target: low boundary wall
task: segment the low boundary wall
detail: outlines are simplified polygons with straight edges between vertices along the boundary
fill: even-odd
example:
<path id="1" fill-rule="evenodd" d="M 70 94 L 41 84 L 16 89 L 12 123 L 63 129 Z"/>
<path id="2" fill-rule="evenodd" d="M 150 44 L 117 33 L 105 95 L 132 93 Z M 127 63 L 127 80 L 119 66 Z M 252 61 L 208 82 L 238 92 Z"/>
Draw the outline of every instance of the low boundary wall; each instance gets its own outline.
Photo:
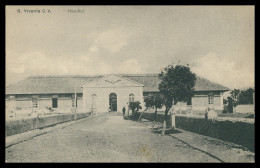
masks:
<path id="1" fill-rule="evenodd" d="M 223 118 L 207 119 L 203 117 L 187 116 L 182 116 L 176 115 L 175 118 L 175 124 L 176 128 L 178 128 L 189 131 L 197 133 L 203 135 L 208 136 L 222 140 L 230 142 L 241 145 L 245 147 L 254 152 L 255 144 L 255 126 L 254 122 L 250 122 L 244 121 L 240 119 L 235 119 L 231 120 Z M 154 113 L 144 113 L 141 117 L 152 121 L 154 120 Z M 157 114 L 157 122 L 159 122 L 163 123 L 164 119 L 164 114 Z M 167 121 L 167 126 L 172 126 L 172 119 L 170 114 Z M 138 112 L 138 116 L 142 113 Z"/>
<path id="2" fill-rule="evenodd" d="M 30 118 L 26 119 L 12 120 L 6 121 L 5 126 L 5 136 L 9 136 L 25 132 L 36 129 L 41 129 L 45 127 L 52 126 L 57 124 L 74 120 L 74 114 L 60 114 L 62 115 L 46 116 L 39 118 Z M 76 113 L 77 117 L 75 118 L 79 119 L 87 117 L 89 115 L 86 113 Z"/>
<path id="3" fill-rule="evenodd" d="M 181 129 L 193 132 L 207 136 L 230 142 L 241 145 L 248 148 L 250 150 L 254 152 L 255 144 L 255 126 L 254 122 L 247 122 L 239 120 L 235 120 L 221 119 L 217 118 L 213 120 L 212 119 L 198 118 L 187 116 L 175 116 L 175 123 L 177 128 L 181 128 Z"/>
<path id="4" fill-rule="evenodd" d="M 154 121 L 155 118 L 155 114 L 153 113 L 143 113 L 142 118 L 149 120 Z M 157 117 L 156 121 L 162 123 L 164 122 L 164 116 L 165 118 L 164 114 L 158 114 L 157 112 Z M 167 120 L 166 123 L 168 127 L 172 126 L 172 122 L 171 115 L 168 114 Z M 142 112 L 137 112 L 137 115 L 140 115 L 141 113 Z"/>

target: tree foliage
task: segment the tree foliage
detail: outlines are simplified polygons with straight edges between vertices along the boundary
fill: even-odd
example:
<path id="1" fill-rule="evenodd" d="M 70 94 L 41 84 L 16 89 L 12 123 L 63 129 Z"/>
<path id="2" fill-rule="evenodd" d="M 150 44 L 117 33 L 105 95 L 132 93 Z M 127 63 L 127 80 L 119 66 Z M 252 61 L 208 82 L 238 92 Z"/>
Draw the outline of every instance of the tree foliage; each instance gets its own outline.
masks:
<path id="1" fill-rule="evenodd" d="M 155 109 L 158 109 L 159 107 L 159 109 L 163 107 L 165 99 L 163 95 L 159 94 L 155 94 L 154 99 L 154 105 Z"/>
<path id="2" fill-rule="evenodd" d="M 187 66 L 181 65 L 172 66 L 174 65 L 170 65 L 165 68 L 161 72 L 159 75 L 160 80 L 161 78 L 161 84 L 160 82 L 158 90 L 159 89 L 161 94 L 165 97 L 165 103 L 166 109 L 168 109 L 172 107 L 173 103 L 176 104 L 180 101 L 186 102 L 191 97 L 192 97 L 196 80 L 196 75 L 189 70 L 191 69 Z"/>
<path id="3" fill-rule="evenodd" d="M 232 100 L 233 100 L 232 103 L 235 108 L 237 105 L 238 105 L 240 92 L 241 92 L 239 89 L 235 89 L 230 92 Z"/>
<path id="4" fill-rule="evenodd" d="M 223 99 L 223 103 L 224 105 L 228 104 L 228 100 L 227 99 Z"/>
<path id="5" fill-rule="evenodd" d="M 162 94 L 158 94 L 158 93 L 152 96 L 149 96 L 145 101 L 147 109 L 148 107 L 152 107 L 155 108 L 155 114 L 154 119 L 156 122 L 157 118 L 157 111 L 158 107 L 159 109 L 163 107 L 165 99 L 163 95 Z"/>
<path id="6" fill-rule="evenodd" d="M 157 93 L 157 94 L 152 95 L 154 96 L 150 96 L 145 100 L 146 106 L 147 107 L 152 107 L 157 109 L 158 107 L 159 109 L 163 107 L 164 103 L 164 99 L 163 95 Z"/>
<path id="7" fill-rule="evenodd" d="M 139 105 L 142 104 L 138 101 L 134 102 L 130 102 L 129 107 L 132 111 L 132 115 L 133 114 L 138 111 L 140 111 L 138 110 L 143 108 Z"/>
<path id="8" fill-rule="evenodd" d="M 233 108 L 234 104 L 233 106 L 233 101 L 232 97 L 227 97 L 228 105 L 227 104 L 227 109 L 229 113 L 233 113 Z"/>
<path id="9" fill-rule="evenodd" d="M 253 104 L 253 94 L 254 90 L 253 88 L 249 88 L 247 89 L 241 90 L 239 97 L 239 104 Z"/>
<path id="10" fill-rule="evenodd" d="M 162 135 L 164 135 L 166 127 L 166 123 L 168 112 L 174 103 L 175 106 L 179 101 L 186 102 L 193 96 L 193 93 L 196 80 L 196 75 L 189 70 L 191 69 L 187 66 L 182 65 L 178 65 L 174 66 L 175 65 L 169 65 L 163 69 L 159 75 L 160 80 L 161 78 L 161 83 L 160 83 L 158 88 L 165 99 L 164 104 L 166 108 L 165 111 L 165 117 L 163 126 Z"/>
<path id="11" fill-rule="evenodd" d="M 146 108 L 149 108 L 154 107 L 154 96 L 148 96 L 148 97 L 144 99 L 145 104 Z"/>
<path id="12" fill-rule="evenodd" d="M 230 92 L 232 100 L 233 100 L 233 106 L 235 107 L 239 104 L 253 104 L 253 93 L 254 89 L 252 88 L 249 88 L 241 90 L 239 89 L 234 89 Z"/>

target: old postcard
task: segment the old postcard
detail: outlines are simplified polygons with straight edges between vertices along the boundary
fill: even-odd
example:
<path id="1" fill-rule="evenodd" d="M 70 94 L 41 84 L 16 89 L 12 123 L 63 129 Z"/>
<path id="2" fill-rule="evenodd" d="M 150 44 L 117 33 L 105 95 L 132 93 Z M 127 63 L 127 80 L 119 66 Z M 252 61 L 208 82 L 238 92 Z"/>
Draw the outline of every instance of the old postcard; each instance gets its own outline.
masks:
<path id="1" fill-rule="evenodd" d="M 5 153 L 6 163 L 17 162 L 150 162 L 186 162 L 204 163 L 209 162 L 234 162 L 255 163 L 255 82 L 254 51 L 255 25 L 254 6 L 172 6 L 42 6 L 6 5 L 6 18 L 6 84 L 5 92 L 6 138 Z"/>

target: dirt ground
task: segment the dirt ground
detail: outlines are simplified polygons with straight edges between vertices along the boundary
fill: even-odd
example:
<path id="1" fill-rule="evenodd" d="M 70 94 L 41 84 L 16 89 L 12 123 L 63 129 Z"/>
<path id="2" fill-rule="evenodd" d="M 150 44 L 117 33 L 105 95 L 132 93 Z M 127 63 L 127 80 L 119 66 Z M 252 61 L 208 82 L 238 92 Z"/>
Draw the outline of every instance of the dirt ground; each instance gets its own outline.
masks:
<path id="1" fill-rule="evenodd" d="M 138 122 L 129 120 L 124 120 L 122 116 L 116 115 L 101 115 L 90 118 L 69 126 L 60 128 L 56 130 L 32 138 L 7 148 L 5 153 L 6 162 L 254 162 L 254 154 L 238 145 L 233 144 L 181 130 L 168 131 L 166 136 L 160 136 L 160 129 L 161 125 L 157 123 L 154 128 L 152 122 L 143 120 L 142 122 Z"/>

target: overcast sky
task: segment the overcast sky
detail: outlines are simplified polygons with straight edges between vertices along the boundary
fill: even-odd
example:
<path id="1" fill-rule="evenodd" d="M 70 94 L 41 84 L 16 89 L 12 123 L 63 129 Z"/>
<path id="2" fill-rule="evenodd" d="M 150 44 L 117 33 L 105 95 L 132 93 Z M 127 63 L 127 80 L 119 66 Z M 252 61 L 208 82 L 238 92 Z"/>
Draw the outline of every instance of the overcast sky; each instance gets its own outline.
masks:
<path id="1" fill-rule="evenodd" d="M 231 88 L 245 88 L 254 86 L 254 6 L 248 6 L 126 6 L 6 6 L 6 84 L 8 85 L 33 75 L 84 75 L 128 73 L 132 74 L 147 73 L 159 73 L 161 68 L 173 63 L 188 64 L 197 75 Z M 40 13 L 25 13 L 24 9 L 42 10 Z M 68 9 L 85 10 L 81 13 L 69 13 Z M 18 8 L 23 13 L 17 13 Z M 41 13 L 44 8 L 46 13 Z M 51 13 L 46 12 L 50 9 Z"/>

